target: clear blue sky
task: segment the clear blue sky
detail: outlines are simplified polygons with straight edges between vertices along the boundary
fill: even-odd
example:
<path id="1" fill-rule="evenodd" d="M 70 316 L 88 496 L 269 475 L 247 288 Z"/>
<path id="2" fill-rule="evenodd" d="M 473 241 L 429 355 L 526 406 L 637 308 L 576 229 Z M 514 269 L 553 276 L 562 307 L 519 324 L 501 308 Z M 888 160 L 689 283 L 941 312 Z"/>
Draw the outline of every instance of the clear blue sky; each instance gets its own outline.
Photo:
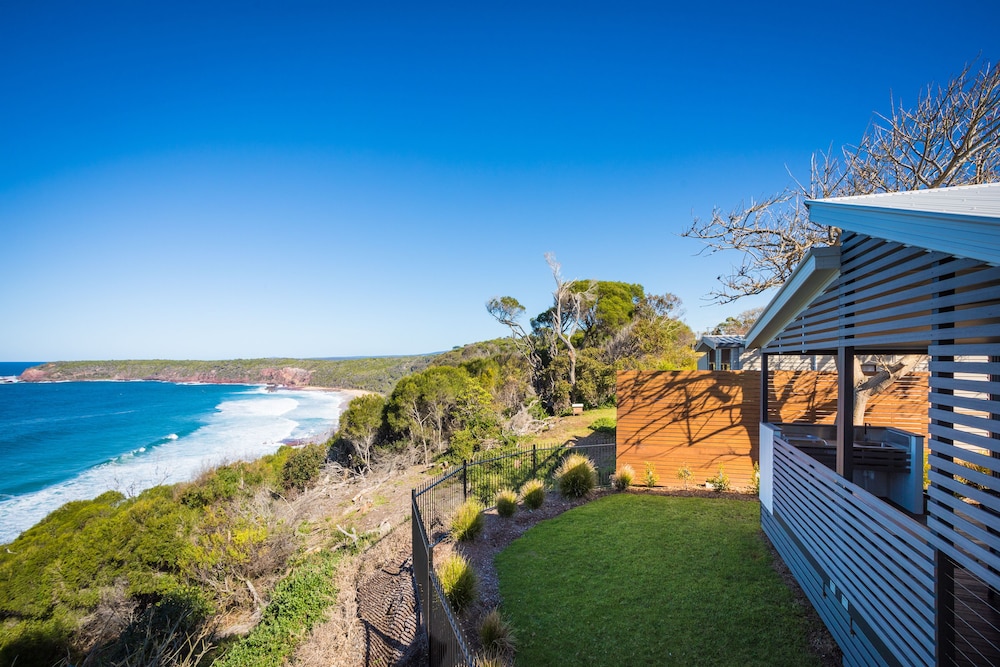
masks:
<path id="1" fill-rule="evenodd" d="M 554 251 L 567 277 L 639 282 L 650 292 L 672 292 L 684 299 L 685 320 L 698 332 L 766 298 L 708 307 L 703 298 L 738 256 L 696 256 L 701 245 L 678 235 L 696 216 L 780 189 L 789 182 L 786 167 L 805 178 L 811 151 L 858 140 L 874 110 L 887 111 L 890 91 L 906 101 L 931 82 L 943 82 L 977 56 L 1000 58 L 1000 2 L 974 0 L 953 9 L 939 2 L 910 2 L 896 9 L 870 3 L 684 3 L 543 3 L 130 2 L 42 2 L 0 3 L 0 360 L 375 355 L 434 351 L 506 334 L 483 309 L 489 296 L 513 294 L 534 314 L 546 308 L 553 283 L 542 254 Z"/>

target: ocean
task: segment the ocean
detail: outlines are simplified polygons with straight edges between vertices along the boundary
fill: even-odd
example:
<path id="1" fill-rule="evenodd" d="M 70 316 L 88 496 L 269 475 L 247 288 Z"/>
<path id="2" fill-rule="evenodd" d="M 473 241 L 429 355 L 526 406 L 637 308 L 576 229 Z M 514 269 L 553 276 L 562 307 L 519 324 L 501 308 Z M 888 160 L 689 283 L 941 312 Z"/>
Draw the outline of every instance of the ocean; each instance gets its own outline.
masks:
<path id="1" fill-rule="evenodd" d="M 8 542 L 66 502 L 94 497 L 112 488 L 130 496 L 152 486 L 190 480 L 208 468 L 236 460 L 251 460 L 276 451 L 284 440 L 323 440 L 336 426 L 338 417 L 351 398 L 345 393 L 289 390 L 268 391 L 262 386 L 238 385 L 180 384 L 141 381 L 125 382 L 6 383 L 1 380 L 36 364 L 0 362 L 0 545 Z"/>

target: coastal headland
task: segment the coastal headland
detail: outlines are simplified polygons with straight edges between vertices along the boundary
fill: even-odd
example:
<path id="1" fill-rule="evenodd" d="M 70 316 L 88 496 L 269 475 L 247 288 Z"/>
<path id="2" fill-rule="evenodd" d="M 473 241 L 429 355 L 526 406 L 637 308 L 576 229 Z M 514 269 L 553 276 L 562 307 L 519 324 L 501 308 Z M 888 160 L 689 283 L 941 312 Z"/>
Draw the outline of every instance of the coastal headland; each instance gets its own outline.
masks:
<path id="1" fill-rule="evenodd" d="M 409 356 L 338 359 L 292 359 L 288 358 L 244 359 L 216 361 L 186 360 L 131 360 L 50 362 L 27 369 L 18 377 L 21 382 L 71 382 L 101 380 L 129 381 L 142 380 L 182 383 L 237 384 L 266 384 L 298 389 L 357 390 L 368 392 L 387 393 L 401 377 L 424 369 L 435 355 L 413 355 Z"/>

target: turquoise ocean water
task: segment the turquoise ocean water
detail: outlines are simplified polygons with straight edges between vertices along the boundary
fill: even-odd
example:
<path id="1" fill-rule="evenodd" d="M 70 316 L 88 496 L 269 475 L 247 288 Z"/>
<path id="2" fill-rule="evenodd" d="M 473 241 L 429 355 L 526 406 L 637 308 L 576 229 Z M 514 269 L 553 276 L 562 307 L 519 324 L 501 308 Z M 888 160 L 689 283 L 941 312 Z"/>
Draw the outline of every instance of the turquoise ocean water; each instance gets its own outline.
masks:
<path id="1" fill-rule="evenodd" d="M 341 393 L 282 390 L 270 392 L 259 386 L 233 385 L 177 384 L 156 382 L 73 382 L 65 383 L 0 383 L 0 544 L 7 542 L 67 501 L 92 498 L 111 488 L 130 495 L 155 485 L 190 480 L 209 467 L 237 459 L 251 460 L 275 451 L 285 440 L 319 440 L 336 427 L 337 418 L 351 397 Z M 17 375 L 32 364 L 0 362 L 0 378 Z"/>

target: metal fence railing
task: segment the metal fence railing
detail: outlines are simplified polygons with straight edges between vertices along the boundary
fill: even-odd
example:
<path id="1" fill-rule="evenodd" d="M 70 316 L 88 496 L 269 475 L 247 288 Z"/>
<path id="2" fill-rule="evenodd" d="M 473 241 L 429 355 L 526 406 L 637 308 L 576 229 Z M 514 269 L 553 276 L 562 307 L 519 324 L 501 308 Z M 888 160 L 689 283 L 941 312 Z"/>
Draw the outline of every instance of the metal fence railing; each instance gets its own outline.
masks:
<path id="1" fill-rule="evenodd" d="M 534 446 L 510 453 L 474 461 L 467 461 L 437 478 L 412 490 L 411 503 L 411 517 L 413 541 L 413 567 L 421 614 L 420 623 L 428 639 L 428 663 L 433 667 L 475 666 L 475 661 L 456 615 L 447 602 L 435 573 L 433 559 L 434 547 L 447 536 L 450 517 L 467 498 L 475 497 L 488 507 L 493 505 L 496 492 L 504 488 L 516 490 L 527 481 L 536 478 L 549 481 L 564 458 L 571 452 L 587 455 L 597 468 L 599 486 L 609 485 L 616 466 L 616 442 L 611 440 L 603 443 L 581 445 L 569 444 L 547 447 Z"/>

